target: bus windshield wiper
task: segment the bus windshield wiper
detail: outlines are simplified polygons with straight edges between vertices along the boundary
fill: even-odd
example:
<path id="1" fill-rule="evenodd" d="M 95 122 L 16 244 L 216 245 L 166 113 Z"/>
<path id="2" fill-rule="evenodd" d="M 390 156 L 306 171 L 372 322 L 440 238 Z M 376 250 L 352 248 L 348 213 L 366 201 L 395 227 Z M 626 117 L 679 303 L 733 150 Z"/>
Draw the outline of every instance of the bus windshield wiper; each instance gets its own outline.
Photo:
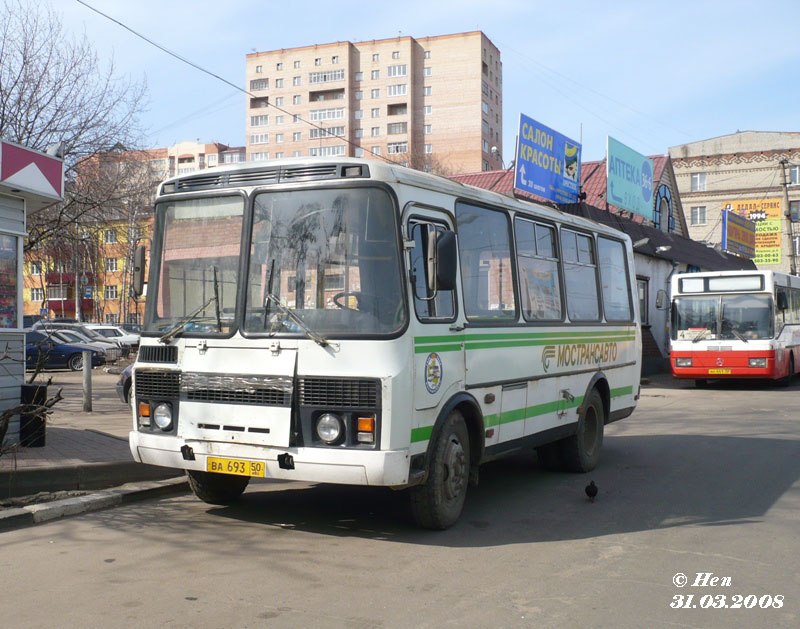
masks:
<path id="1" fill-rule="evenodd" d="M 708 328 L 705 328 L 698 334 L 692 339 L 692 343 L 696 343 L 700 341 L 701 339 L 705 338 L 705 336 L 711 332 Z"/>
<path id="2" fill-rule="evenodd" d="M 330 345 L 327 339 L 311 330 L 294 311 L 281 303 L 279 298 L 270 292 L 266 292 L 265 307 L 267 302 L 271 302 L 275 304 L 281 312 L 282 312 L 287 316 L 304 331 L 308 338 L 313 340 L 322 347 Z"/>
<path id="3" fill-rule="evenodd" d="M 744 342 L 745 343 L 749 342 L 748 341 L 742 334 L 735 329 L 735 328 L 731 327 L 731 333 L 738 339 Z"/>
<path id="4" fill-rule="evenodd" d="M 186 327 L 185 326 L 194 321 L 198 315 L 208 307 L 216 298 L 213 296 L 189 315 L 177 323 L 162 336 L 159 338 L 159 342 L 166 344 Z M 219 326 L 221 329 L 221 322 Z"/>

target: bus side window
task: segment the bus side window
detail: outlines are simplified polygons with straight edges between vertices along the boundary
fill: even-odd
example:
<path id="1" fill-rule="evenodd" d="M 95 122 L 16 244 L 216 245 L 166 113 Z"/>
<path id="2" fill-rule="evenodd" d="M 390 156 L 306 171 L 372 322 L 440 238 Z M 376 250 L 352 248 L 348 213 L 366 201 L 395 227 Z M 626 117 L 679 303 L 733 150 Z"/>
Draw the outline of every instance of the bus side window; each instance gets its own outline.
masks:
<path id="1" fill-rule="evenodd" d="M 429 240 L 428 235 L 430 231 L 444 232 L 446 228 L 442 225 L 430 223 L 412 223 L 411 234 L 415 246 L 410 253 L 415 312 L 420 320 L 442 319 L 449 320 L 453 318 L 455 314 L 453 290 L 438 290 L 436 296 L 432 299 L 428 287 L 427 266 L 426 262 L 428 253 L 427 249 Z"/>
<path id="2" fill-rule="evenodd" d="M 549 320 L 561 320 L 563 315 L 554 231 L 551 227 L 520 218 L 515 218 L 515 228 L 520 288 L 520 298 L 523 317 L 528 321 Z"/>
<path id="3" fill-rule="evenodd" d="M 600 318 L 593 239 L 589 236 L 562 229 L 561 234 L 563 261 L 567 303 L 567 310 L 570 320 L 577 321 L 596 321 Z"/>
<path id="4" fill-rule="evenodd" d="M 601 237 L 598 237 L 598 256 L 605 316 L 607 321 L 632 321 L 632 312 L 625 253 L 621 242 Z"/>

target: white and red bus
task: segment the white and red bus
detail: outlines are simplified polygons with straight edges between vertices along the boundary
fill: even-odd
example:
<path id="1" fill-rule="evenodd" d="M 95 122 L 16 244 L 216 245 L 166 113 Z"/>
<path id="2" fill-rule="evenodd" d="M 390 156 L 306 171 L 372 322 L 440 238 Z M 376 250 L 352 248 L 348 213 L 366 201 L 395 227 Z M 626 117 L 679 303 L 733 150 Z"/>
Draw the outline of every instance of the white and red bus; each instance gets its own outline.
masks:
<path id="1" fill-rule="evenodd" d="M 674 378 L 695 379 L 697 386 L 704 386 L 708 379 L 727 378 L 757 378 L 781 380 L 787 384 L 800 366 L 800 277 L 778 272 L 752 270 L 678 274 L 672 277 L 671 344 L 670 364 Z"/>

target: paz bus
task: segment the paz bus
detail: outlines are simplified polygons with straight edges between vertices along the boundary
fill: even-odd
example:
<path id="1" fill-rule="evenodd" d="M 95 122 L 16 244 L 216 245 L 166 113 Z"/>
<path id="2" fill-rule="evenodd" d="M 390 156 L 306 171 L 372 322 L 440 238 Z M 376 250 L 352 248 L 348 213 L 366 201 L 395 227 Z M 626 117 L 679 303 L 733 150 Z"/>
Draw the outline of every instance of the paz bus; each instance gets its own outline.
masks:
<path id="1" fill-rule="evenodd" d="M 224 504 L 236 499 L 253 477 L 408 489 L 412 518 L 423 527 L 445 529 L 459 518 L 469 484 L 478 482 L 478 465 L 505 453 L 535 448 L 545 465 L 583 473 L 598 464 L 605 424 L 631 415 L 639 395 L 641 339 L 631 241 L 626 235 L 598 223 L 389 163 L 343 158 L 334 160 L 296 159 L 223 167 L 167 180 L 158 187 L 141 346 L 133 374 L 134 406 L 130 446 L 136 461 L 186 470 L 193 493 L 208 503 Z M 143 291 L 144 248 L 136 249 L 134 291 Z"/>
<path id="2" fill-rule="evenodd" d="M 709 379 L 730 378 L 757 378 L 778 380 L 787 385 L 800 366 L 800 277 L 778 272 L 752 270 L 677 274 L 672 277 L 671 348 L 670 360 L 673 377 L 694 379 L 697 386 L 704 387 Z"/>

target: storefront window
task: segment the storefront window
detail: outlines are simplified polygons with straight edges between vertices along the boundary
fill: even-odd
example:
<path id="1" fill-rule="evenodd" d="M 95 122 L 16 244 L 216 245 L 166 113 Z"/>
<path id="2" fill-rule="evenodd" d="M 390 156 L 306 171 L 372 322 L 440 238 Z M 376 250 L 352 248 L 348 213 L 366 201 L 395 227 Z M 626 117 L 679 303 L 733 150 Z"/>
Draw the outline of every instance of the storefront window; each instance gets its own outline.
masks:
<path id="1" fill-rule="evenodd" d="M 17 236 L 0 234 L 0 328 L 17 328 L 18 301 L 17 286 Z"/>

